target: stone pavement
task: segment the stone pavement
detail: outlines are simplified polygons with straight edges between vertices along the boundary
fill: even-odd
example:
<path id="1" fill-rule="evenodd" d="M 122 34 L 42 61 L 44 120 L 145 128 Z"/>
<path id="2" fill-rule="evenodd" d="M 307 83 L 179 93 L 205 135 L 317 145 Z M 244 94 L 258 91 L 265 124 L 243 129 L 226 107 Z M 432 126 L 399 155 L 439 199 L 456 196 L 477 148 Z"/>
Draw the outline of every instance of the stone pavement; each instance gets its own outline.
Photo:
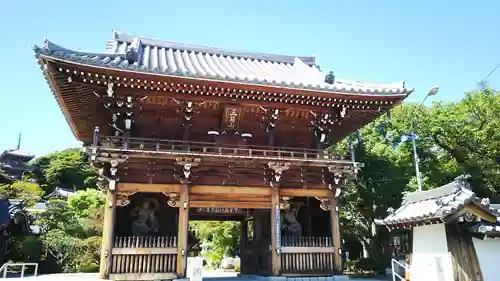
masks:
<path id="1" fill-rule="evenodd" d="M 237 273 L 233 272 L 213 271 L 207 271 L 203 270 L 203 276 L 206 281 L 345 281 L 386 281 L 390 278 L 350 278 L 346 276 L 324 277 L 295 277 L 291 278 L 281 277 L 270 277 L 248 276 L 237 277 Z M 36 277 L 14 278 L 8 278 L 8 280 L 15 281 L 99 281 L 97 273 L 76 273 L 74 274 L 55 274 L 41 275 Z"/>

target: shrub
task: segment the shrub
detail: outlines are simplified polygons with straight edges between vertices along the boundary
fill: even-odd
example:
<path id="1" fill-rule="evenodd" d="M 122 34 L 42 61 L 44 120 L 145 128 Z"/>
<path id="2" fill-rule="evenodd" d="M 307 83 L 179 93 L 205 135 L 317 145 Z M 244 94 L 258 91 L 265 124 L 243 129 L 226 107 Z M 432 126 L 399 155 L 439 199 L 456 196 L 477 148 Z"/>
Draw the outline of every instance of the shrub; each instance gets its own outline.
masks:
<path id="1" fill-rule="evenodd" d="M 88 273 L 94 273 L 99 271 L 99 265 L 93 262 L 86 262 L 88 263 L 81 264 L 79 270 L 79 272 Z"/>
<path id="2" fill-rule="evenodd" d="M 240 272 L 241 268 L 241 260 L 239 259 L 237 259 L 235 265 L 235 270 L 236 272 Z"/>

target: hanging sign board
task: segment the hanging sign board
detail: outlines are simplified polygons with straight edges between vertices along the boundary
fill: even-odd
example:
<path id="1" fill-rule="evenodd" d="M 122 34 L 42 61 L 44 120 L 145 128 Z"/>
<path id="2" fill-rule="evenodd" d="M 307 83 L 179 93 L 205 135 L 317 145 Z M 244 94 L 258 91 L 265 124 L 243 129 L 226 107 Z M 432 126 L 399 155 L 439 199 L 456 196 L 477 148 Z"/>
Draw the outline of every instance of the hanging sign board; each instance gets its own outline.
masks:
<path id="1" fill-rule="evenodd" d="M 240 121 L 241 119 L 242 111 L 241 107 L 226 107 L 224 111 L 224 113 L 222 125 L 224 130 L 238 130 L 239 128 Z"/>
<path id="2" fill-rule="evenodd" d="M 245 213 L 243 209 L 237 208 L 221 208 L 211 207 L 209 208 L 195 208 L 195 213 L 202 214 L 243 214 Z"/>

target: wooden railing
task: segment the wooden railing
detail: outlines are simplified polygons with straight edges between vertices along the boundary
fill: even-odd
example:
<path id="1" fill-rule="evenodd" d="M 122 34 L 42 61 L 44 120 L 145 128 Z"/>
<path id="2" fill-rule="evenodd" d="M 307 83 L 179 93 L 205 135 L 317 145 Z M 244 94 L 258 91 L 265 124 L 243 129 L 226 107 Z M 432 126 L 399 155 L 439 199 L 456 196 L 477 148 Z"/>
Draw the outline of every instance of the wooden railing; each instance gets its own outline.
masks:
<path id="1" fill-rule="evenodd" d="M 328 152 L 311 149 L 294 148 L 286 147 L 270 147 L 249 145 L 240 147 L 236 146 L 221 146 L 220 144 L 204 142 L 189 142 L 172 140 L 137 138 L 129 138 L 126 140 L 122 137 L 106 137 L 100 139 L 100 148 L 106 151 L 132 152 L 176 157 L 183 156 L 194 156 L 215 157 L 245 159 L 260 159 L 274 161 L 282 160 L 327 163 L 333 162 L 350 164 L 352 163 L 347 154 L 329 150 Z"/>
<path id="2" fill-rule="evenodd" d="M 177 244 L 176 237 L 130 237 L 115 237 L 115 241 L 112 253 L 111 279 L 116 280 L 153 280 L 170 279 L 175 278 L 177 251 Z"/>
<path id="3" fill-rule="evenodd" d="M 281 266 L 283 274 L 330 274 L 334 272 L 334 257 L 335 249 L 333 245 L 331 237 L 289 237 L 283 236 L 281 242 Z"/>

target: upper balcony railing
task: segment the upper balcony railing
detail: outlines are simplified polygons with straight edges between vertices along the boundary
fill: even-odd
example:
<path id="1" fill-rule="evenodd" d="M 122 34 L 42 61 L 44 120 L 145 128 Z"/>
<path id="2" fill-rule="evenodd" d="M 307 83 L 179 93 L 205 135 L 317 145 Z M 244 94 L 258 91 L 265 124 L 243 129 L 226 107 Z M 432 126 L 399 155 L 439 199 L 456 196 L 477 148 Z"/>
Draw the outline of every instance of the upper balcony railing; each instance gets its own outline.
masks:
<path id="1" fill-rule="evenodd" d="M 100 139 L 99 145 L 97 147 L 103 151 L 129 154 L 133 153 L 171 157 L 198 157 L 257 160 L 276 161 L 290 161 L 309 162 L 321 164 L 333 163 L 346 164 L 353 164 L 352 160 L 347 156 L 347 152 L 342 153 L 337 151 L 282 147 L 270 147 L 250 145 L 239 145 L 221 144 L 205 142 L 199 142 L 141 138 L 105 137 Z"/>

